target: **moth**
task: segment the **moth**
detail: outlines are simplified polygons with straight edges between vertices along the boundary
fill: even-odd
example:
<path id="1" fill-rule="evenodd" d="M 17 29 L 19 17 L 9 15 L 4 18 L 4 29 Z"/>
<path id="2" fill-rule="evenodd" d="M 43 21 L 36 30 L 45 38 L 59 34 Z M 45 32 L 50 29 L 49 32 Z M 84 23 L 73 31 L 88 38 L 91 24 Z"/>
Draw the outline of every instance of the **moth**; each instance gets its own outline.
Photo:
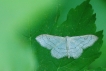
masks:
<path id="1" fill-rule="evenodd" d="M 50 51 L 51 49 L 51 55 L 56 58 L 59 59 L 65 57 L 71 58 L 69 57 L 71 57 L 75 59 L 79 58 L 83 52 L 83 49 L 85 49 L 91 46 L 97 41 L 98 37 L 94 35 L 90 35 L 76 36 L 71 37 L 69 36 L 64 37 L 51 35 L 47 34 L 43 34 L 41 35 L 40 35 L 35 38 L 39 44 L 45 48 L 49 49 Z"/>

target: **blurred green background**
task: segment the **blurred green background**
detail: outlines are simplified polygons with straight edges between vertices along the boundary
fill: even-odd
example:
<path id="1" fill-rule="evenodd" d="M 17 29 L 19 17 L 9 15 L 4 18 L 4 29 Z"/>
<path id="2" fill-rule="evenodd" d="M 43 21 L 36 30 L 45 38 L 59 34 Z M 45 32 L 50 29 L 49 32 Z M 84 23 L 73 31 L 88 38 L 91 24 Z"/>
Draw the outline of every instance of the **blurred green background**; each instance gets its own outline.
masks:
<path id="1" fill-rule="evenodd" d="M 59 9 L 60 9 L 60 17 L 58 23 L 62 23 L 66 18 L 67 14 L 70 9 L 71 8 L 75 8 L 76 6 L 81 4 L 84 0 L 49 0 L 14 0 L 0 0 L 0 71 L 34 71 L 36 68 L 37 64 L 37 60 L 36 60 L 34 55 L 33 54 L 32 48 L 26 43 L 25 44 L 24 40 L 22 44 L 22 39 L 18 39 L 20 38 L 17 36 L 20 32 L 17 30 L 20 29 L 26 28 L 27 25 L 28 27 L 28 22 L 31 21 L 37 20 L 38 22 L 44 18 L 45 13 L 51 13 L 51 14 Z M 96 23 L 97 27 L 97 31 L 102 30 L 104 30 L 104 39 L 103 37 L 104 42 L 102 47 L 101 49 L 102 55 L 97 59 L 90 65 L 90 68 L 105 67 L 106 67 L 106 36 L 105 38 L 106 32 L 106 12 L 106 0 L 91 0 L 90 4 L 91 4 L 94 10 L 94 13 L 96 13 L 96 17 L 97 19 L 95 23 Z M 37 22 L 34 24 L 38 24 Z"/>

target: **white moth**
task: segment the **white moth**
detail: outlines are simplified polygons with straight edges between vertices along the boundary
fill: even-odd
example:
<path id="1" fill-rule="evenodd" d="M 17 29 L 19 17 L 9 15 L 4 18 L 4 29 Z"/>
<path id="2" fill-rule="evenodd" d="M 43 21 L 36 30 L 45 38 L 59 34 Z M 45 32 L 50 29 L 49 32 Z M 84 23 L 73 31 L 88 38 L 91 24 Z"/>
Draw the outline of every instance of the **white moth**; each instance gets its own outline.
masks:
<path id="1" fill-rule="evenodd" d="M 43 35 L 40 35 L 35 38 L 41 45 L 42 46 L 50 50 L 51 50 L 51 55 L 56 58 L 59 59 L 67 56 L 68 58 L 73 57 L 75 59 L 79 58 L 81 55 L 83 51 L 83 49 L 89 48 L 88 47 L 93 45 L 98 38 L 97 36 L 93 35 L 86 35 L 80 36 L 68 37 L 70 36 L 63 37 L 50 35 L 46 34 L 41 34 Z"/>

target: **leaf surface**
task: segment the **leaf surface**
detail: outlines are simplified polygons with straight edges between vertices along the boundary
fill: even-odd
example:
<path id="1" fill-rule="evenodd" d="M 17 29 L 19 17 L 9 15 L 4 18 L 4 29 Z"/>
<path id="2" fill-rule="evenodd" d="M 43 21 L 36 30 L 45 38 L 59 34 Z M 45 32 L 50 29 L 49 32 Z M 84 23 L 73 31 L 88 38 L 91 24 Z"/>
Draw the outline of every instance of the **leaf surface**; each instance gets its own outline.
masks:
<path id="1" fill-rule="evenodd" d="M 98 67 L 97 69 L 93 70 L 86 70 L 89 71 L 106 71 L 106 68 Z"/>

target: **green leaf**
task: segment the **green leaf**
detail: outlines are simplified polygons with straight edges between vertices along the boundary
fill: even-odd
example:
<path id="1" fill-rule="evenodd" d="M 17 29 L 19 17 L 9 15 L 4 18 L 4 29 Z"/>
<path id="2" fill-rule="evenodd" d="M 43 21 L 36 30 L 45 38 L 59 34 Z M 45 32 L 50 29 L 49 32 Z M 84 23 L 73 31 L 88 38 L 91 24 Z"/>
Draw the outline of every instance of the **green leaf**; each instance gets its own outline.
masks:
<path id="1" fill-rule="evenodd" d="M 97 69 L 93 70 L 94 69 L 90 70 L 85 70 L 88 71 L 106 71 L 106 68 L 98 67 Z"/>
<path id="2" fill-rule="evenodd" d="M 79 6 L 78 5 L 75 9 L 71 9 L 68 14 L 67 16 L 67 20 L 64 22 L 63 23 L 63 24 L 57 26 L 56 24 L 57 29 L 55 28 L 53 29 L 55 29 L 54 33 L 57 35 L 66 36 L 66 35 L 71 36 L 82 35 L 87 34 L 91 34 L 95 33 L 96 29 L 95 23 L 96 17 L 95 19 L 96 14 L 93 14 L 92 6 L 89 4 L 89 0 L 88 0 L 84 2 Z"/>
<path id="3" fill-rule="evenodd" d="M 31 45 L 33 45 L 35 50 L 33 51 L 35 51 L 36 59 L 38 60 L 38 64 L 37 69 L 36 71 L 84 71 L 93 61 L 99 57 L 101 53 L 99 51 L 101 46 L 103 42 L 102 40 L 103 36 L 102 33 L 103 31 L 96 32 L 96 28 L 95 23 L 96 17 L 95 19 L 96 14 L 93 14 L 93 10 L 91 5 L 89 3 L 90 0 L 86 0 L 88 1 L 85 1 L 80 5 L 75 8 L 76 9 L 71 9 L 68 14 L 67 16 L 67 20 L 62 23 L 63 24 L 58 24 L 59 13 L 55 14 L 57 13 L 48 14 L 48 17 L 43 20 L 42 20 L 36 25 L 31 25 L 34 27 L 31 27 L 30 34 L 23 34 L 25 35 L 29 38 L 30 38 Z M 94 45 L 84 50 L 83 54 L 77 59 L 69 58 L 69 59 L 66 57 L 59 59 L 57 59 L 51 56 L 50 50 L 48 50 L 44 48 L 40 45 L 39 44 L 35 39 L 36 37 L 37 36 L 41 34 L 48 34 L 60 36 L 77 36 L 89 34 L 93 34 L 97 36 L 98 36 L 99 39 L 97 41 Z"/>

